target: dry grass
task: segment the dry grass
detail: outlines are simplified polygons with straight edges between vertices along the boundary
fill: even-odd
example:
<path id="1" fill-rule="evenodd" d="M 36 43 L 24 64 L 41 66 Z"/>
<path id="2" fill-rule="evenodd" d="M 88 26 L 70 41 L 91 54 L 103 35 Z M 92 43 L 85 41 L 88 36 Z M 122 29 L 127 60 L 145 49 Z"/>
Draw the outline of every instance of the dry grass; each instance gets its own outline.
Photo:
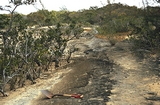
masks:
<path id="1" fill-rule="evenodd" d="M 123 33 L 110 34 L 104 35 L 98 35 L 100 34 L 94 35 L 98 38 L 109 40 L 114 40 L 120 42 L 118 41 L 122 41 L 128 38 L 129 32 L 125 32 Z"/>

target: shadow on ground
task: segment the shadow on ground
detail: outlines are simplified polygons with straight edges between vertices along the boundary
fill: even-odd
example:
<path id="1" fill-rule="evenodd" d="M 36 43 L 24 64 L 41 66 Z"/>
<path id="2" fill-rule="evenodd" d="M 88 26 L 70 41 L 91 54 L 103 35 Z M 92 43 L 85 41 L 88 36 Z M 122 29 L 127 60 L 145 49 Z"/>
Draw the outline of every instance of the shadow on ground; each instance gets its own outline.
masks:
<path id="1" fill-rule="evenodd" d="M 107 56 L 104 56 L 102 52 L 103 58 L 79 58 L 75 58 L 73 64 L 68 67 L 73 69 L 72 70 L 72 71 L 65 76 L 61 82 L 56 84 L 54 88 L 51 89 L 51 92 L 54 93 L 79 93 L 84 95 L 83 99 L 79 99 L 62 97 L 56 97 L 51 99 L 47 99 L 43 97 L 45 96 L 41 96 L 35 101 L 34 105 L 106 105 L 106 103 L 109 99 L 108 95 L 109 96 L 111 95 L 112 85 L 116 83 L 116 81 L 110 79 L 112 70 L 113 63 L 111 62 L 110 61 Z"/>

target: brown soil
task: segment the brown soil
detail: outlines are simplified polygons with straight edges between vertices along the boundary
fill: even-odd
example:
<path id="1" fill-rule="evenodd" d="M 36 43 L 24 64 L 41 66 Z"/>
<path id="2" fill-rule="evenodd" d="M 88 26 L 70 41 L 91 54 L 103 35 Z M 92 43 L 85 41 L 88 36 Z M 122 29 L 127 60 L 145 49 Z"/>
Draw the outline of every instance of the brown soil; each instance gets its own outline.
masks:
<path id="1" fill-rule="evenodd" d="M 152 58 L 154 57 L 150 58 L 146 55 L 140 58 L 131 51 L 132 44 L 126 41 L 116 43 L 116 46 L 110 46 L 109 42 L 105 40 L 96 38 L 92 36 L 87 37 L 83 37 L 75 41 L 72 41 L 79 50 L 72 55 L 72 63 L 69 64 L 63 67 L 48 73 L 51 75 L 51 77 L 38 79 L 36 84 L 22 88 L 15 90 L 17 91 L 9 92 L 9 97 L 0 97 L 0 104 L 3 105 L 160 105 L 160 91 L 159 65 L 156 59 L 158 57 Z M 79 93 L 84 95 L 84 99 L 78 99 L 66 97 L 55 97 L 51 99 L 47 99 L 45 96 L 41 94 L 40 90 L 47 89 L 56 94 L 59 93 L 69 93 L 67 94 L 75 93 Z M 142 52 L 139 53 L 142 54 Z"/>
<path id="2" fill-rule="evenodd" d="M 110 50 L 109 54 L 108 54 L 110 58 L 111 59 L 115 61 L 116 65 L 113 67 L 115 76 L 112 78 L 115 80 L 117 80 L 117 84 L 113 86 L 113 90 L 112 91 L 113 95 L 110 96 L 110 101 L 106 103 L 108 104 L 106 105 L 159 105 L 160 103 L 160 97 L 159 99 L 160 93 L 160 87 L 159 80 L 160 80 L 158 71 L 157 70 L 159 69 L 157 65 L 156 66 L 156 62 L 155 58 L 149 58 L 148 54 L 144 54 L 147 56 L 142 59 L 142 56 L 141 58 L 136 56 L 130 49 L 131 47 L 129 43 L 120 42 Z M 140 52 L 141 54 L 143 53 L 141 52 Z"/>

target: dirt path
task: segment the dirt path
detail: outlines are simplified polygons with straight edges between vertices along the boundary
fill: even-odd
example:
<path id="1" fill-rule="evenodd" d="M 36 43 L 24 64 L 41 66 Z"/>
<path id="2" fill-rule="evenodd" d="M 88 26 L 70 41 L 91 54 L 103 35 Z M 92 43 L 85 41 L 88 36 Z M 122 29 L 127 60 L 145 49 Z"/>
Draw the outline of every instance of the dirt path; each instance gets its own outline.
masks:
<path id="1" fill-rule="evenodd" d="M 1 105 L 29 105 L 31 101 L 32 100 L 41 94 L 40 91 L 40 90 L 45 89 L 51 89 L 56 83 L 60 82 L 65 75 L 69 72 L 71 71 L 68 67 L 66 70 L 65 68 L 65 72 L 63 69 L 53 73 L 51 72 L 45 73 L 44 76 L 45 77 L 44 79 L 40 79 L 36 80 L 37 83 L 33 85 L 22 87 L 24 88 L 20 88 L 15 91 L 13 91 L 9 92 L 9 96 L 8 97 L 4 97 L 2 98 L 1 96 L 1 102 L 0 100 Z M 46 75 L 49 75 L 53 78 L 46 78 L 47 77 L 45 76 L 50 77 Z"/>
<path id="2" fill-rule="evenodd" d="M 36 84 L 26 87 L 18 89 L 15 91 L 10 93 L 9 97 L 6 98 L 0 97 L 0 105 L 160 105 L 160 85 L 158 74 L 154 71 L 159 69 L 154 63 L 153 59 L 140 59 L 135 56 L 130 50 L 131 44 L 127 42 L 119 42 L 114 46 L 110 46 L 109 42 L 105 40 L 99 39 L 92 36 L 87 37 L 83 37 L 75 41 L 71 41 L 70 44 L 74 44 L 79 50 L 72 55 L 73 59 L 72 60 L 73 62 L 62 69 L 52 71 L 50 78 L 42 79 L 38 79 Z M 48 99 L 43 95 L 39 91 L 43 89 L 48 89 L 54 93 L 80 93 L 84 95 L 83 100 L 64 97 L 56 97 L 52 99 Z"/>
<path id="3" fill-rule="evenodd" d="M 160 80 L 158 76 L 154 74 L 153 69 L 156 68 L 145 59 L 139 59 L 128 49 L 132 47 L 127 43 L 121 42 L 119 43 L 118 43 L 108 51 L 108 54 L 109 58 L 113 60 L 116 64 L 113 68 L 114 70 L 114 74 L 113 79 L 117 81 L 116 85 L 113 86 L 112 94 L 110 97 L 110 101 L 106 103 L 108 104 L 106 105 L 160 105 L 160 99 L 159 97 L 160 93 L 160 89 L 159 80 Z"/>
<path id="4" fill-rule="evenodd" d="M 54 93 L 79 93 L 84 95 L 84 97 L 81 101 L 81 99 L 77 99 L 64 97 L 56 97 L 52 99 L 49 100 L 44 98 L 44 95 L 39 96 L 38 98 L 32 101 L 32 104 L 37 105 L 87 105 L 105 105 L 109 98 L 107 97 L 111 94 L 110 93 L 111 88 L 114 81 L 110 80 L 110 74 L 112 71 L 112 62 L 109 61 L 104 49 L 108 48 L 107 44 L 105 41 L 91 37 L 88 39 L 83 38 L 72 42 L 70 42 L 75 44 L 78 49 L 79 47 L 79 52 L 74 53 L 72 57 L 74 57 L 74 61 L 72 65 L 68 66 L 73 70 L 65 76 L 66 77 L 62 79 L 62 81 L 56 84 L 56 87 L 53 87 L 50 91 Z M 82 42 L 83 39 L 83 44 Z"/>

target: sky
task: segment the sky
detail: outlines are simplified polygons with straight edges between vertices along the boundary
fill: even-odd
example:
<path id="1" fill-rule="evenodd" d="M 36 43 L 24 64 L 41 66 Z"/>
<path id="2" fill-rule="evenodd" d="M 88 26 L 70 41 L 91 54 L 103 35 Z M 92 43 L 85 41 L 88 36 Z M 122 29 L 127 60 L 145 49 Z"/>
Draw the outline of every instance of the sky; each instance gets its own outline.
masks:
<path id="1" fill-rule="evenodd" d="M 92 6 L 95 6 L 102 7 L 106 5 L 107 5 L 107 0 L 41 0 L 45 8 L 46 9 L 50 11 L 53 10 L 58 11 L 62 9 L 63 8 L 67 8 L 67 10 L 72 11 L 77 11 L 83 9 L 88 9 Z M 18 12 L 24 14 L 28 14 L 32 12 L 36 12 L 38 9 L 42 9 L 42 7 L 39 2 L 37 2 L 34 6 L 32 5 L 24 5 L 20 6 L 15 10 Z M 110 0 L 111 3 L 119 3 L 119 2 L 123 4 L 125 4 L 131 6 L 137 6 L 139 8 L 143 7 L 143 5 L 142 0 Z M 9 4 L 8 0 L 1 0 L 0 6 L 4 6 Z M 4 13 L 8 13 L 9 12 L 5 12 L 0 10 L 0 14 Z M 154 5 L 156 4 L 151 4 Z M 36 1 L 40 1 L 38 0 Z"/>

